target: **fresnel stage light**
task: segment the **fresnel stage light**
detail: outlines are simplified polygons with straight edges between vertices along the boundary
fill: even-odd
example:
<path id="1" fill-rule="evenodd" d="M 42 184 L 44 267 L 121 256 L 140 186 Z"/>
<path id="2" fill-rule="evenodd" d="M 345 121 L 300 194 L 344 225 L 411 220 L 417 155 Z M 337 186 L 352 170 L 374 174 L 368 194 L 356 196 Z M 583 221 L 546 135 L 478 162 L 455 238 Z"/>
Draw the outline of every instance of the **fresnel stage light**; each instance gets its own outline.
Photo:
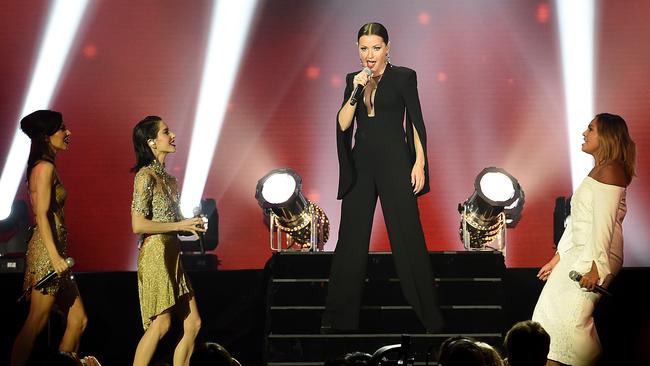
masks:
<path id="1" fill-rule="evenodd" d="M 516 179 L 502 168 L 489 167 L 482 170 L 477 176 L 474 183 L 474 193 L 463 203 L 458 205 L 458 209 L 461 216 L 460 229 L 460 238 L 467 250 L 497 250 L 505 254 L 506 228 L 514 228 L 521 218 L 525 199 L 524 192 Z"/>
<path id="2" fill-rule="evenodd" d="M 273 169 L 258 181 L 255 196 L 260 206 L 269 218 L 269 237 L 271 249 L 277 251 L 283 251 L 282 238 L 284 233 L 286 249 L 295 249 L 296 244 L 303 251 L 311 251 L 322 250 L 329 237 L 329 221 L 323 210 L 319 206 L 305 198 L 302 193 L 302 179 L 296 172 L 288 168 Z"/>

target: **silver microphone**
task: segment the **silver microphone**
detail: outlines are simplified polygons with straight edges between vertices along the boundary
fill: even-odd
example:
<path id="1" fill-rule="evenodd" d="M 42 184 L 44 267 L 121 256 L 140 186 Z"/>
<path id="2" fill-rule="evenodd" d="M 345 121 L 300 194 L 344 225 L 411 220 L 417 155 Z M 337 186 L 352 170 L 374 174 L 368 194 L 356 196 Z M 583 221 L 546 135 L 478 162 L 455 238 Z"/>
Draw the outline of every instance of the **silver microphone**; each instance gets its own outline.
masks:
<path id="1" fill-rule="evenodd" d="M 365 87 L 365 85 L 361 86 L 363 85 L 358 84 L 355 88 L 353 92 L 352 97 L 349 104 L 354 106 L 357 102 L 358 100 L 362 99 L 363 94 L 363 90 Z M 367 77 L 372 77 L 372 71 L 367 67 L 366 67 L 362 70 L 369 76 Z"/>
<path id="2" fill-rule="evenodd" d="M 202 223 L 196 226 L 203 228 L 207 230 L 208 220 L 208 219 L 203 213 L 201 207 L 195 207 L 193 210 L 193 214 L 195 218 L 200 218 Z M 201 254 L 205 254 L 204 233 L 199 231 L 197 233 L 199 244 Z"/>
<path id="3" fill-rule="evenodd" d="M 595 285 L 594 289 L 593 291 L 604 295 L 611 296 L 613 295 L 607 290 L 603 287 L 599 285 Z M 569 277 L 574 281 L 578 282 L 582 279 L 582 275 L 576 271 L 573 270 L 569 272 Z"/>

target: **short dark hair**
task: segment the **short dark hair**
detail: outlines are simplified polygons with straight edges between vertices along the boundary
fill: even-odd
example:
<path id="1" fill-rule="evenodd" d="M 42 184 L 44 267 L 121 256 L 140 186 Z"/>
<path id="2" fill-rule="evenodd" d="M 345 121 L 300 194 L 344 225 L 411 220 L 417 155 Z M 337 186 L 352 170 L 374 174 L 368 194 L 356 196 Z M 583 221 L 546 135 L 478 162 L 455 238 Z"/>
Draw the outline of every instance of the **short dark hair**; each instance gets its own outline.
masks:
<path id="1" fill-rule="evenodd" d="M 546 364 L 550 345 L 550 337 L 540 323 L 530 320 L 526 320 L 514 324 L 505 336 L 504 345 L 509 366 L 516 366 L 520 365 L 533 366 L 538 365 L 542 366 Z"/>
<path id="2" fill-rule="evenodd" d="M 438 360 L 438 364 L 442 366 L 475 366 L 484 365 L 485 362 L 483 354 L 480 348 L 473 339 L 461 336 L 454 336 L 445 340 L 440 346 Z"/>
<path id="3" fill-rule="evenodd" d="M 237 364 L 229 353 L 224 347 L 217 343 L 211 342 L 206 342 L 198 345 L 192 354 L 189 362 L 190 366 L 200 366 L 204 365 L 217 366 L 229 366 L 235 364 Z"/>
<path id="4" fill-rule="evenodd" d="M 60 112 L 49 110 L 37 110 L 22 118 L 20 122 L 20 128 L 31 140 L 30 152 L 27 164 L 26 180 L 28 181 L 32 170 L 38 161 L 43 160 L 48 161 L 54 164 L 53 154 L 48 144 L 47 137 L 56 133 L 61 127 L 63 123 L 63 118 Z"/>
<path id="5" fill-rule="evenodd" d="M 152 115 L 146 117 L 137 123 L 133 130 L 132 138 L 134 150 L 136 158 L 136 164 L 131 168 L 131 172 L 138 172 L 141 168 L 150 164 L 155 158 L 148 144 L 148 140 L 156 138 L 159 128 L 159 124 L 162 120 L 162 117 Z"/>

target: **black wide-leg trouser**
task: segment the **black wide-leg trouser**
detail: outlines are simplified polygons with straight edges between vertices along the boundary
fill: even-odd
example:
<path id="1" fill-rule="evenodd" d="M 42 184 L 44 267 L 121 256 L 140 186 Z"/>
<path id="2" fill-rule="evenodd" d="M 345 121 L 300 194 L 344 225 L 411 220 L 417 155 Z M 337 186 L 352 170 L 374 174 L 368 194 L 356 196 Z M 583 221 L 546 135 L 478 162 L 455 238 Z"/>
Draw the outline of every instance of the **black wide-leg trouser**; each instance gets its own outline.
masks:
<path id="1" fill-rule="evenodd" d="M 357 175 L 355 185 L 343 198 L 338 241 L 332 261 L 325 312 L 322 319 L 323 326 L 343 330 L 354 330 L 359 328 L 359 317 L 374 211 L 379 196 L 390 241 L 396 269 L 405 298 L 412 307 L 427 330 L 432 331 L 441 329 L 443 321 L 436 299 L 431 265 L 420 220 L 416 199 L 410 181 L 411 165 L 405 145 L 399 144 L 392 149 L 388 146 L 372 148 L 358 144 L 353 151 Z"/>

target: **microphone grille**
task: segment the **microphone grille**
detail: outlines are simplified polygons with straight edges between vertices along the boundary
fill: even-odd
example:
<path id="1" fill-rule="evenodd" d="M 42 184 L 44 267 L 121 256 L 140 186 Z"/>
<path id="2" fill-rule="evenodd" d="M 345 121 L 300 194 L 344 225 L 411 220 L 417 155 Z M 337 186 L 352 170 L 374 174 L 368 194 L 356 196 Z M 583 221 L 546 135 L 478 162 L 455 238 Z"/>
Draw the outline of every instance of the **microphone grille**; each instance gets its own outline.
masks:
<path id="1" fill-rule="evenodd" d="M 569 275 L 570 279 L 575 280 L 573 281 L 578 281 L 580 280 L 582 276 L 576 271 L 570 271 Z"/>
<path id="2" fill-rule="evenodd" d="M 74 266 L 75 262 L 73 258 L 72 257 L 68 257 L 67 259 L 66 257 L 66 262 L 69 268 Z"/>
<path id="3" fill-rule="evenodd" d="M 368 67 L 364 67 L 363 71 L 369 76 L 372 76 L 372 72 Z"/>

